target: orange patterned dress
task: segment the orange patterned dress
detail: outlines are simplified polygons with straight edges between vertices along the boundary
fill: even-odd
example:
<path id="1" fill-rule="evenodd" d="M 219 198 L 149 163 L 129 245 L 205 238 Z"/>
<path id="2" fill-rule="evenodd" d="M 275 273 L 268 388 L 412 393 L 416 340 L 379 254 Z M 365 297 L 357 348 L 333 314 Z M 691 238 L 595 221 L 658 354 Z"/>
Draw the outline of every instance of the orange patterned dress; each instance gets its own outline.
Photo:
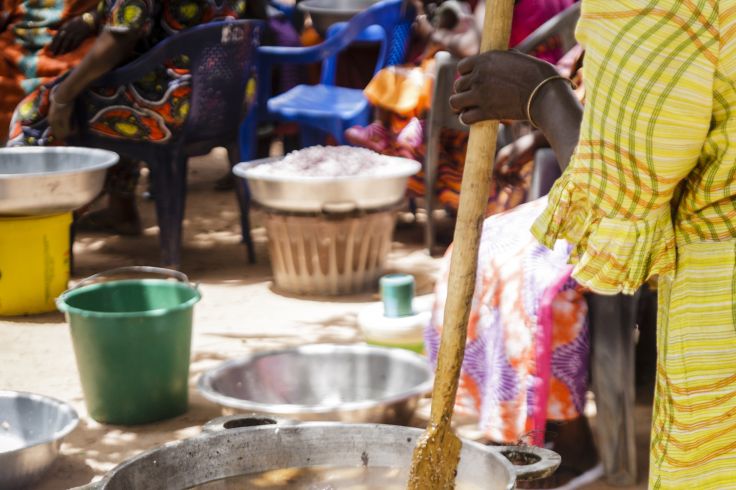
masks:
<path id="1" fill-rule="evenodd" d="M 571 246 L 560 240 L 552 251 L 540 245 L 528 230 L 545 208 L 548 199 L 543 198 L 486 219 L 480 244 L 477 281 L 469 320 L 467 342 L 456 406 L 458 411 L 477 418 L 480 429 L 489 440 L 501 443 L 513 443 L 530 438 L 532 443 L 542 444 L 547 420 L 571 420 L 582 415 L 588 383 L 589 338 L 586 303 L 580 288 L 570 277 L 572 267 L 567 265 Z M 436 290 L 436 299 L 431 322 L 425 334 L 428 356 L 436 362 L 442 329 L 451 249 L 445 258 Z"/>
<path id="2" fill-rule="evenodd" d="M 40 85 L 48 82 L 65 73 L 79 62 L 92 44 L 93 40 L 88 39 L 75 49 L 62 55 L 54 56 L 49 52 L 48 47 L 61 26 L 67 21 L 84 13 L 96 9 L 101 3 L 97 0 L 2 0 L 0 4 L 0 146 L 5 142 L 12 114 L 19 102 Z"/>

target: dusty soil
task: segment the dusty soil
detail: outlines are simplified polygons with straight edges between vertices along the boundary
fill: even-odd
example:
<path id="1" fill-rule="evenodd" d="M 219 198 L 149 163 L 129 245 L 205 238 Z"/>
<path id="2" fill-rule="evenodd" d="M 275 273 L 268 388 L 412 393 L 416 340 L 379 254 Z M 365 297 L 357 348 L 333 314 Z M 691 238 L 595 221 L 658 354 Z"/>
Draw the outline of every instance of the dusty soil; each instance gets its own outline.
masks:
<path id="1" fill-rule="evenodd" d="M 0 323 L 0 388 L 36 392 L 72 402 L 82 418 L 79 428 L 66 439 L 62 447 L 62 456 L 36 489 L 62 489 L 86 484 L 126 459 L 162 443 L 195 435 L 203 423 L 222 414 L 218 408 L 200 397 L 193 384 L 202 372 L 220 362 L 254 350 L 321 342 L 350 343 L 362 341 L 356 325 L 356 315 L 360 308 L 377 299 L 376 293 L 334 299 L 294 297 L 276 293 L 272 288 L 264 232 L 255 218 L 258 264 L 247 263 L 239 235 L 238 214 L 234 193 L 212 192 L 213 182 L 225 172 L 226 161 L 221 151 L 207 157 L 193 160 L 190 166 L 190 187 L 185 225 L 182 270 L 201 286 L 204 300 L 196 307 L 190 385 L 190 409 L 185 415 L 163 422 L 135 427 L 106 426 L 87 418 L 70 337 L 63 317 L 56 313 L 32 317 L 5 318 Z M 121 265 L 156 265 L 158 258 L 157 230 L 152 203 L 141 200 L 141 207 L 146 228 L 144 237 L 134 238 L 82 234 L 75 245 L 76 266 L 74 280 Z M 422 252 L 422 230 L 420 224 L 411 223 L 398 226 L 388 265 L 389 270 L 411 272 L 417 277 L 418 294 L 431 294 L 438 260 Z M 646 448 L 646 424 L 644 420 L 644 434 L 642 447 Z M 596 485 L 589 488 L 609 488 Z"/>

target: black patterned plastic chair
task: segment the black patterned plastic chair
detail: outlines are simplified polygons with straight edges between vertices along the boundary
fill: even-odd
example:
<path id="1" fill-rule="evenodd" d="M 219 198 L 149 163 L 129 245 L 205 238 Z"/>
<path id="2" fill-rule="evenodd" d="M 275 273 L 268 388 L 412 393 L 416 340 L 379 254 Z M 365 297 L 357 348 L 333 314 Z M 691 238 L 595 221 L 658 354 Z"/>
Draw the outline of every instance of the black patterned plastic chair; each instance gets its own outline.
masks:
<path id="1" fill-rule="evenodd" d="M 108 149 L 135 160 L 143 160 L 150 168 L 159 227 L 162 263 L 167 266 L 178 266 L 180 262 L 181 239 L 187 187 L 187 161 L 189 157 L 205 155 L 217 146 L 227 148 L 231 166 L 240 161 L 238 140 L 240 124 L 244 117 L 255 146 L 254 107 L 245 107 L 246 88 L 250 80 L 256 80 L 256 58 L 264 23 L 254 20 L 214 22 L 192 28 L 168 38 L 134 61 L 106 75 L 96 82 L 96 86 L 121 86 L 135 82 L 172 58 L 185 56 L 189 59 L 192 90 L 189 113 L 182 132 L 164 143 L 128 140 L 100 136 L 82 128 L 81 134 L 73 144 Z M 247 212 L 241 218 L 243 240 L 247 246 L 250 262 L 255 260 Z M 241 207 L 248 207 L 250 198 L 246 185 L 237 185 L 237 193 Z M 80 100 L 76 108 L 81 120 L 85 121 L 84 100 Z"/>

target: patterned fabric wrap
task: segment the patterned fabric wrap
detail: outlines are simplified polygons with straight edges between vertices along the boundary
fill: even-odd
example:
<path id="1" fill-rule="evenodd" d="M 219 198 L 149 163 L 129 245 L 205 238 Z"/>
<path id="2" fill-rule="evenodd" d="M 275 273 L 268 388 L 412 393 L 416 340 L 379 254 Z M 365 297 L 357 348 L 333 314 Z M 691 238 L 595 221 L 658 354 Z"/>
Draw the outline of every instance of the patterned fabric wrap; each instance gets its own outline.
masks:
<path id="1" fill-rule="evenodd" d="M 191 90 L 191 79 L 188 69 L 188 61 L 184 56 L 170 60 L 134 83 L 119 87 L 105 87 L 88 90 L 82 95 L 90 131 L 106 137 L 141 140 L 157 143 L 165 143 L 180 133 L 188 115 Z M 142 37 L 136 49 L 136 55 L 141 55 L 157 43 L 178 32 L 200 24 L 230 17 L 241 18 L 247 13 L 245 0 L 167 0 L 156 2 L 149 0 L 107 0 L 108 21 L 105 28 L 115 32 L 141 31 Z M 33 145 L 56 144 L 46 122 L 48 91 L 62 79 L 57 79 L 27 96 L 16 110 L 11 126 L 10 145 Z M 255 81 L 251 80 L 247 88 L 251 96 L 255 90 Z"/>
<path id="2" fill-rule="evenodd" d="M 4 143 L 7 137 L 10 120 L 14 110 L 23 98 L 41 85 L 66 72 L 80 61 L 93 42 L 92 38 L 86 40 L 75 49 L 63 55 L 55 56 L 49 52 L 48 47 L 60 28 L 68 21 L 84 13 L 104 5 L 98 0 L 2 0 L 0 12 L 0 144 Z"/>
<path id="3" fill-rule="evenodd" d="M 736 356 L 736 197 L 734 129 L 736 125 L 736 0 L 584 0 L 577 36 L 586 49 L 584 72 L 587 99 L 579 144 L 569 167 L 551 193 L 548 208 L 534 225 L 534 234 L 550 247 L 563 237 L 573 245 L 574 278 L 601 293 L 633 292 L 650 276 L 659 275 L 658 367 L 650 461 L 650 489 L 733 489 L 736 464 Z"/>
<path id="4" fill-rule="evenodd" d="M 584 407 L 588 378 L 589 337 L 587 321 L 587 305 L 575 281 L 570 280 L 571 267 L 567 265 L 570 247 L 560 240 L 552 251 L 540 245 L 527 230 L 546 206 L 546 197 L 485 220 L 480 244 L 477 282 L 471 308 L 466 349 L 456 407 L 459 412 L 476 417 L 485 436 L 494 442 L 513 443 L 530 438 L 527 442 L 542 443 L 546 420 L 570 420 L 580 416 Z M 436 290 L 436 300 L 431 321 L 426 331 L 427 354 L 436 363 L 443 323 L 451 249 L 444 260 Z"/>

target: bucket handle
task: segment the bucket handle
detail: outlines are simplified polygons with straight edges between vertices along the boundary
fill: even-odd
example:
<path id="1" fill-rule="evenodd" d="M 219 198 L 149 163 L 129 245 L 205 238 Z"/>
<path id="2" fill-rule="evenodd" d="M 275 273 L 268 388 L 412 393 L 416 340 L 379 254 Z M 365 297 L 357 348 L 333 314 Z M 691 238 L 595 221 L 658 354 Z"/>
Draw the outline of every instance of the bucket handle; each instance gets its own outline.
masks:
<path id="1" fill-rule="evenodd" d="M 516 446 L 486 446 L 487 449 L 497 452 L 511 462 L 517 481 L 524 481 L 540 479 L 547 477 L 554 473 L 560 464 L 561 460 L 560 455 L 551 450 L 534 446 L 527 446 L 520 445 Z M 519 464 L 514 462 L 514 458 L 519 456 L 529 458 L 530 462 L 527 464 Z"/>
<path id="2" fill-rule="evenodd" d="M 174 279 L 187 284 L 191 284 L 187 275 L 179 271 L 164 268 L 148 266 L 125 266 L 98 273 L 81 280 L 74 286 L 67 291 L 71 291 L 94 283 L 104 282 L 100 280 L 113 276 L 128 274 L 142 274 L 163 276 Z M 198 289 L 198 285 L 194 285 L 195 289 Z"/>

